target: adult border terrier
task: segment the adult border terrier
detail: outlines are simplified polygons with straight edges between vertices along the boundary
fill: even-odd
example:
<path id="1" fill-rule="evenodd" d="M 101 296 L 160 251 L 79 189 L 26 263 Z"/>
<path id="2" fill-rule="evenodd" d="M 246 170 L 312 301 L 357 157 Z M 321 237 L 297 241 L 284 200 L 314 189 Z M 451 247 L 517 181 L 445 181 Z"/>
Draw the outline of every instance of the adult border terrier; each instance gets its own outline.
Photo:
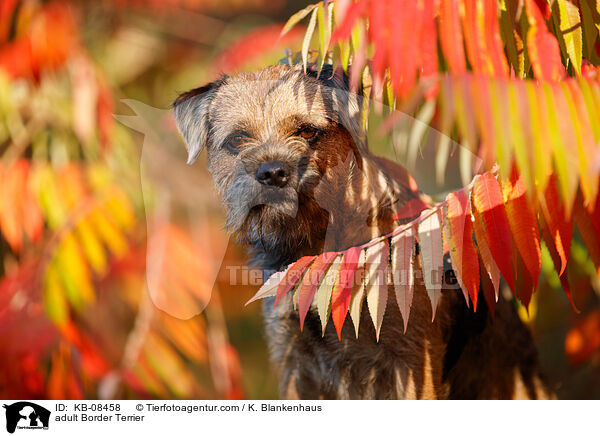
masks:
<path id="1" fill-rule="evenodd" d="M 306 255 L 343 250 L 389 232 L 404 221 L 392 220 L 398 212 L 410 221 L 409 202 L 424 200 L 411 176 L 401 166 L 371 154 L 360 121 L 361 95 L 349 91 L 347 76 L 327 66 L 320 72 L 278 64 L 254 73 L 224 76 L 211 83 L 180 95 L 174 103 L 175 120 L 187 145 L 190 164 L 206 147 L 209 169 L 227 211 L 227 228 L 250 247 L 253 264 L 260 266 L 267 276 Z M 424 283 L 415 280 L 414 299 L 406 333 L 401 314 L 393 297 L 388 300 L 378 341 L 364 302 L 358 337 L 347 315 L 340 340 L 331 321 L 323 333 L 316 309 L 311 307 L 301 332 L 298 315 L 289 295 L 274 308 L 272 299 L 266 300 L 263 311 L 271 357 L 280 374 L 280 396 L 289 399 L 469 399 L 552 398 L 540 371 L 536 351 L 531 335 L 510 301 L 498 301 L 493 318 L 483 301 L 474 314 L 455 286 L 444 286 L 434 323 Z M 416 272 L 421 272 L 417 255 Z"/>

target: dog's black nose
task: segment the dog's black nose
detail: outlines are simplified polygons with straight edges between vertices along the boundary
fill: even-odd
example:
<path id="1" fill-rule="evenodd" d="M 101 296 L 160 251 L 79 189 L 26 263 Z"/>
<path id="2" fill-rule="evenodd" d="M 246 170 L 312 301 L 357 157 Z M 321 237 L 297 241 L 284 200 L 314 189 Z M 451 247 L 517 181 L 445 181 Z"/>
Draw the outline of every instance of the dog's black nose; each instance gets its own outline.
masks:
<path id="1" fill-rule="evenodd" d="M 288 171 L 286 169 L 285 165 L 281 162 L 268 162 L 260 165 L 260 166 L 255 176 L 258 181 L 263 184 L 272 186 L 283 187 L 287 184 L 289 177 Z"/>

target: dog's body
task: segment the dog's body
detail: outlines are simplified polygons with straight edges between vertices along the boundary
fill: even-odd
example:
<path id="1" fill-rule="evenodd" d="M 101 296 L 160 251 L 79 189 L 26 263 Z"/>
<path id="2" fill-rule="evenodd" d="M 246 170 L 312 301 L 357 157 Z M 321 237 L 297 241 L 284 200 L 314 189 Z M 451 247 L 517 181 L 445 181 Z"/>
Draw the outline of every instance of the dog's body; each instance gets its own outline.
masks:
<path id="1" fill-rule="evenodd" d="M 229 229 L 250 245 L 254 262 L 266 271 L 279 271 L 302 256 L 346 249 L 387 233 L 401 223 L 391 217 L 422 199 L 413 180 L 403 168 L 373 155 L 368 151 L 358 118 L 360 99 L 348 92 L 344 78 L 328 70 L 319 77 L 314 73 L 305 74 L 301 69 L 277 66 L 256 73 L 222 78 L 204 87 L 182 94 L 175 103 L 176 120 L 188 146 L 191 162 L 206 145 L 210 171 L 227 209 Z M 455 287 L 444 288 L 435 319 L 432 323 L 431 307 L 423 284 L 417 280 L 407 332 L 394 298 L 389 298 L 378 342 L 367 309 L 363 307 L 358 339 L 347 316 L 340 341 L 330 321 L 323 336 L 319 318 L 314 307 L 309 311 L 302 332 L 289 295 L 273 309 L 273 301 L 266 300 L 264 312 L 271 355 L 280 372 L 281 396 L 288 398 L 432 398 L 545 398 L 551 396 L 541 379 L 533 340 L 510 302 L 500 300 L 496 307 L 494 321 L 483 303 L 474 314 Z M 417 256 L 417 273 L 421 269 Z"/>

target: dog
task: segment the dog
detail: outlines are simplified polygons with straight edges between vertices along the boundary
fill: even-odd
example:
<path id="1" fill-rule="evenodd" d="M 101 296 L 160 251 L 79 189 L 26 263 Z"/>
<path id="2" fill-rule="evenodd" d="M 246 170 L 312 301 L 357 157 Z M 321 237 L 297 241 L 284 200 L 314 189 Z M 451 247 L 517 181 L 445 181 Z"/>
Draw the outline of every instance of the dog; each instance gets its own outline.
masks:
<path id="1" fill-rule="evenodd" d="M 280 271 L 303 256 L 347 249 L 388 233 L 403 222 L 392 218 L 416 201 L 428 201 L 405 168 L 370 153 L 360 119 L 362 95 L 350 92 L 347 75 L 326 65 L 319 74 L 316 69 L 278 65 L 255 72 L 222 77 L 202 87 L 181 94 L 173 104 L 177 126 L 186 143 L 190 164 L 206 148 L 208 167 L 227 213 L 226 227 L 249 247 L 253 264 L 267 272 Z M 331 321 L 323 330 L 316 309 L 311 306 L 302 331 L 289 294 L 274 308 L 272 299 L 266 299 L 263 310 L 270 355 L 279 372 L 281 398 L 291 399 L 471 399 L 550 398 L 554 397 L 542 374 L 532 336 L 519 317 L 511 301 L 499 300 L 492 315 L 483 302 L 474 314 L 454 285 L 443 287 L 435 321 L 423 281 L 415 280 L 414 298 L 406 333 L 400 311 L 393 297 L 389 299 L 378 339 L 364 302 L 357 337 L 348 315 L 339 340 Z M 422 275 L 420 260 L 416 255 L 415 276 Z M 417 217 L 404 216 L 406 222 Z M 452 271 L 446 273 L 452 283 Z"/>

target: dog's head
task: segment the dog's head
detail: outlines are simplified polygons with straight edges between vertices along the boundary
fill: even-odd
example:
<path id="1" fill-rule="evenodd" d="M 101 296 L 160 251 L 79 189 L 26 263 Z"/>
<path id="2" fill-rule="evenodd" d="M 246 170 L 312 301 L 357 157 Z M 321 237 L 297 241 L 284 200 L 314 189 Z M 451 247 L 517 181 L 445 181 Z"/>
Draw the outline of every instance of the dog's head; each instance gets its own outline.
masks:
<path id="1" fill-rule="evenodd" d="M 314 72 L 280 65 L 270 67 L 255 73 L 245 73 L 233 77 L 225 76 L 200 88 L 189 91 L 178 97 L 174 104 L 176 123 L 187 144 L 190 163 L 194 161 L 203 149 L 207 150 L 208 166 L 228 212 L 227 226 L 231 230 L 242 234 L 255 241 L 266 235 L 279 235 L 274 245 L 289 244 L 294 247 L 303 239 L 307 241 L 316 232 L 324 231 L 327 224 L 327 206 L 318 198 L 334 198 L 335 192 L 315 192 L 343 188 L 339 178 L 348 177 L 348 166 L 360 165 L 359 149 L 363 149 L 364 136 L 359 126 L 359 97 L 349 92 L 344 76 L 325 67 L 319 76 Z M 282 227 L 286 229 L 284 241 L 281 232 Z"/>

